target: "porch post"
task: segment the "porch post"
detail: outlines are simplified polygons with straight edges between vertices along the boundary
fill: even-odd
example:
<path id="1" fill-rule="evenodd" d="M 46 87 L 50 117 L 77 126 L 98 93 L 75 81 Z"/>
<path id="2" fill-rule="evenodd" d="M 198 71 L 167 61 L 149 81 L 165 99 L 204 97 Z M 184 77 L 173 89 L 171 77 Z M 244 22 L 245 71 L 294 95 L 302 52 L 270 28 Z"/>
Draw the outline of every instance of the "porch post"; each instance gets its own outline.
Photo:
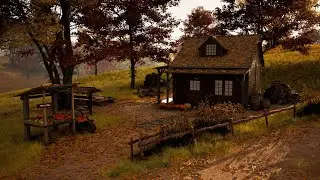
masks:
<path id="1" fill-rule="evenodd" d="M 167 79 L 166 87 L 166 98 L 167 100 L 166 102 L 168 105 L 169 101 L 168 103 L 169 99 L 170 84 L 169 75 L 169 74 L 170 73 L 166 72 L 166 81 Z"/>
<path id="2" fill-rule="evenodd" d="M 160 71 L 157 67 L 157 104 L 160 104 L 160 92 L 161 94 L 160 89 L 160 82 L 161 74 L 160 76 Z"/>

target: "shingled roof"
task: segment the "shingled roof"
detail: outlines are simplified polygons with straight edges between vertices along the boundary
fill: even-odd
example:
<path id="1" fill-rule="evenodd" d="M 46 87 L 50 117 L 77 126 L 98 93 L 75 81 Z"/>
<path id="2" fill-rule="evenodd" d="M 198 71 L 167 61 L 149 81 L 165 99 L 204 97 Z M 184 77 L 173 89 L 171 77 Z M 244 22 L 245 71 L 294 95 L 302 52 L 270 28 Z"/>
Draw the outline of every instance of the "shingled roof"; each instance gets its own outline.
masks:
<path id="1" fill-rule="evenodd" d="M 249 69 L 253 61 L 254 57 L 258 52 L 258 43 L 260 40 L 260 35 L 238 35 L 236 36 L 223 36 L 200 38 L 190 38 L 185 41 L 181 49 L 170 66 L 171 72 L 178 69 L 213 69 Z M 226 48 L 226 53 L 222 56 L 213 56 L 201 57 L 199 51 L 199 47 L 205 43 L 209 38 L 214 38 L 225 50 Z"/>

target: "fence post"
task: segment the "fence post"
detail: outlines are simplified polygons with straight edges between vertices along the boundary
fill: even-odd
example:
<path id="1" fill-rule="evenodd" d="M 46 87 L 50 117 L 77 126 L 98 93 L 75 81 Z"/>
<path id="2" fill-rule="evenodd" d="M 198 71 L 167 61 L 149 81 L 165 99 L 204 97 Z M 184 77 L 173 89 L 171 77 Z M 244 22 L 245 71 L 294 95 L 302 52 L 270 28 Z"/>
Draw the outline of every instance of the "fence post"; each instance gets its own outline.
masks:
<path id="1" fill-rule="evenodd" d="M 131 160 L 133 160 L 133 139 L 131 136 L 130 143 L 130 152 Z"/>
<path id="2" fill-rule="evenodd" d="M 268 112 L 266 108 L 264 111 L 264 114 L 267 128 L 269 126 L 268 121 Z"/>
<path id="3" fill-rule="evenodd" d="M 296 104 L 294 104 L 293 111 L 293 117 L 296 118 Z"/>
<path id="4" fill-rule="evenodd" d="M 193 140 L 193 143 L 196 143 L 197 142 L 195 133 L 194 126 L 192 126 L 191 131 L 192 136 Z"/>
<path id="5" fill-rule="evenodd" d="M 142 136 L 140 136 L 139 142 L 138 147 L 139 145 L 140 155 L 141 158 L 144 157 L 144 153 L 142 145 Z"/>
<path id="6" fill-rule="evenodd" d="M 234 133 L 233 121 L 232 119 L 229 123 L 231 129 L 232 135 L 232 136 L 236 135 Z"/>

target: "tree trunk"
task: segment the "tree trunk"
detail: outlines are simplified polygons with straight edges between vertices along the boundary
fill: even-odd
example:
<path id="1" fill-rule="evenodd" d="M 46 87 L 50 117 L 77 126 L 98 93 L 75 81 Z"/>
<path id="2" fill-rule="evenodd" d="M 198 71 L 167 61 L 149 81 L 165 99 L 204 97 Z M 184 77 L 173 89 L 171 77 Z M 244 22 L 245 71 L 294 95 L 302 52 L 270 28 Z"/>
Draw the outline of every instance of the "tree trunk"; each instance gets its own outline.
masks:
<path id="1" fill-rule="evenodd" d="M 60 68 L 62 69 L 63 79 L 63 84 L 72 84 L 73 80 L 72 82 L 72 79 L 74 68 L 73 66 L 70 66 L 66 68 Z"/>
<path id="2" fill-rule="evenodd" d="M 130 75 L 131 81 L 131 85 L 130 86 L 133 90 L 135 87 L 135 78 L 136 74 L 135 69 L 135 60 L 136 59 L 132 58 L 130 60 L 131 63 L 130 68 L 130 73 L 131 77 Z"/>
<path id="3" fill-rule="evenodd" d="M 98 75 L 98 68 L 97 63 L 94 64 L 95 70 L 95 75 Z"/>

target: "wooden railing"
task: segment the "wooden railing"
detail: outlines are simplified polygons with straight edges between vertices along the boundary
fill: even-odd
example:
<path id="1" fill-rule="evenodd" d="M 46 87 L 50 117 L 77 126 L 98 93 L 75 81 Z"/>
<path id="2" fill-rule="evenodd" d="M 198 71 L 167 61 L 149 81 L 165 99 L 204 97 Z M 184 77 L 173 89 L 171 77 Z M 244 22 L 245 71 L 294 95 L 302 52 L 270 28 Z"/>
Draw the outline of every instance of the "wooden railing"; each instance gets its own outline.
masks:
<path id="1" fill-rule="evenodd" d="M 269 110 L 264 110 L 264 113 L 260 115 L 255 116 L 244 119 L 228 122 L 198 129 L 191 128 L 191 130 L 189 131 L 181 132 L 164 136 L 164 134 L 163 129 L 162 131 L 155 134 L 142 137 L 135 139 L 131 138 L 129 143 L 130 147 L 130 156 L 132 160 L 134 157 L 134 145 L 137 143 L 139 149 L 139 153 L 137 153 L 141 156 L 144 156 L 144 152 L 146 148 L 146 147 L 156 145 L 166 141 L 170 139 L 180 138 L 187 135 L 191 135 L 193 139 L 193 142 L 196 142 L 196 134 L 207 131 L 215 130 L 215 129 L 223 127 L 230 127 L 232 135 L 234 135 L 234 130 L 233 126 L 237 124 L 239 124 L 251 121 L 265 117 L 266 128 L 267 127 L 269 126 L 268 116 L 272 115 L 273 114 L 286 111 L 293 110 L 293 117 L 296 117 L 296 105 L 293 105 L 288 107 L 275 110 L 267 111 Z"/>

